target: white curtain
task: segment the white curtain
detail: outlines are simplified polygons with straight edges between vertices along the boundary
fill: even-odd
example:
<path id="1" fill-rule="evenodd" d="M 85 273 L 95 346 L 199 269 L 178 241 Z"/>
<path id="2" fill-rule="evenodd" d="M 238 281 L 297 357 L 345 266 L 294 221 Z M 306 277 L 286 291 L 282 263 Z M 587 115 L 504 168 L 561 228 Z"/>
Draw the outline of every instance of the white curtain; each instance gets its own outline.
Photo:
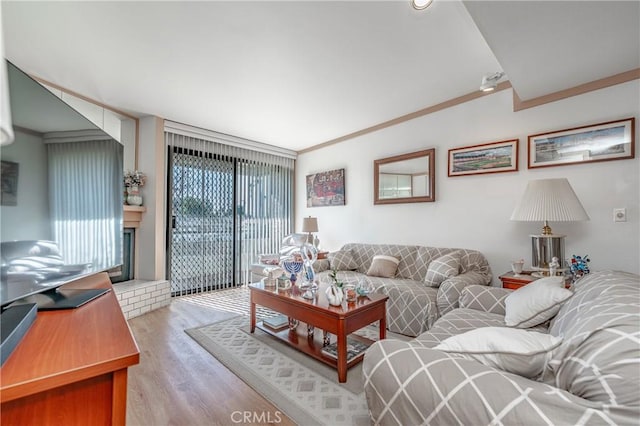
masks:
<path id="1" fill-rule="evenodd" d="M 122 264 L 123 200 L 123 149 L 121 144 L 112 139 L 75 142 L 47 143 L 48 156 L 49 198 L 53 238 L 59 245 L 65 264 L 91 263 L 93 270 L 103 270 Z"/>

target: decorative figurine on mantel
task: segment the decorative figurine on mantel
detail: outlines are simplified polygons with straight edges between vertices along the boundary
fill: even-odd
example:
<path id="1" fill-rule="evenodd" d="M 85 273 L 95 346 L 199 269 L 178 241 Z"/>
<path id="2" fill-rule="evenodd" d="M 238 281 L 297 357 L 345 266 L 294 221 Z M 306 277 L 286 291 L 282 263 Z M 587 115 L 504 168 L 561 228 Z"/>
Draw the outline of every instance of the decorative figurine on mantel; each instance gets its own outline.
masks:
<path id="1" fill-rule="evenodd" d="M 557 275 L 557 271 L 560 265 L 559 263 L 559 259 L 557 257 L 553 257 L 551 263 L 549 263 L 549 276 L 552 277 L 556 276 Z"/>

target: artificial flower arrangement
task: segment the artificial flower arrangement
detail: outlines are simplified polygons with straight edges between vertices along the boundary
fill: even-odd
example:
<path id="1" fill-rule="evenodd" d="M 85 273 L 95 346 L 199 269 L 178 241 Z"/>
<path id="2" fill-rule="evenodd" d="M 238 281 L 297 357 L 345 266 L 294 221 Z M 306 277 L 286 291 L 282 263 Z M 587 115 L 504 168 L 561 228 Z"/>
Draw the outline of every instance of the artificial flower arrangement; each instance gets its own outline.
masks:
<path id="1" fill-rule="evenodd" d="M 590 271 L 588 264 L 589 260 L 588 255 L 580 256 L 573 255 L 571 259 L 570 270 L 572 274 L 576 279 L 585 275 L 589 273 Z"/>
<path id="2" fill-rule="evenodd" d="M 330 277 L 332 281 L 332 285 L 337 286 L 335 287 L 342 288 L 344 284 L 344 283 L 338 279 L 337 274 L 338 271 L 334 268 L 334 270 L 333 268 L 329 274 L 329 278 Z"/>
<path id="3" fill-rule="evenodd" d="M 127 170 L 124 174 L 124 184 L 126 188 L 134 186 L 143 187 L 146 181 L 146 177 L 145 174 L 136 170 L 132 172 Z"/>

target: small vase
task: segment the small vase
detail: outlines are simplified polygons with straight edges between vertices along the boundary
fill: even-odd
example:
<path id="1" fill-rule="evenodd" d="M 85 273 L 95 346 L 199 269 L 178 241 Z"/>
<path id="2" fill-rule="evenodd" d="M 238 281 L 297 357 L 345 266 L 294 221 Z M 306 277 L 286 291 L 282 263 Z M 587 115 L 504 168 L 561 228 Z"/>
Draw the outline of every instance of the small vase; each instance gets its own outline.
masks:
<path id="1" fill-rule="evenodd" d="M 344 296 L 342 289 L 334 285 L 327 288 L 326 293 L 327 298 L 330 305 L 335 306 L 341 306 Z"/>
<path id="2" fill-rule="evenodd" d="M 139 188 L 136 184 L 131 186 L 127 187 L 127 202 L 129 205 L 140 206 L 142 205 L 142 197 L 139 192 Z"/>

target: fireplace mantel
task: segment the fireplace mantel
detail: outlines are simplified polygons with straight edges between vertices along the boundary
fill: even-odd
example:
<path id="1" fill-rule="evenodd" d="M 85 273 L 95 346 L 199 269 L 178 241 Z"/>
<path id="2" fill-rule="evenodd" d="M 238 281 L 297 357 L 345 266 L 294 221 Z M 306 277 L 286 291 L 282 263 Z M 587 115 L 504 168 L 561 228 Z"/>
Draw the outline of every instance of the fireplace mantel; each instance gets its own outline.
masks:
<path id="1" fill-rule="evenodd" d="M 124 228 L 139 228 L 143 213 L 146 212 L 146 207 L 142 206 L 124 205 Z"/>

